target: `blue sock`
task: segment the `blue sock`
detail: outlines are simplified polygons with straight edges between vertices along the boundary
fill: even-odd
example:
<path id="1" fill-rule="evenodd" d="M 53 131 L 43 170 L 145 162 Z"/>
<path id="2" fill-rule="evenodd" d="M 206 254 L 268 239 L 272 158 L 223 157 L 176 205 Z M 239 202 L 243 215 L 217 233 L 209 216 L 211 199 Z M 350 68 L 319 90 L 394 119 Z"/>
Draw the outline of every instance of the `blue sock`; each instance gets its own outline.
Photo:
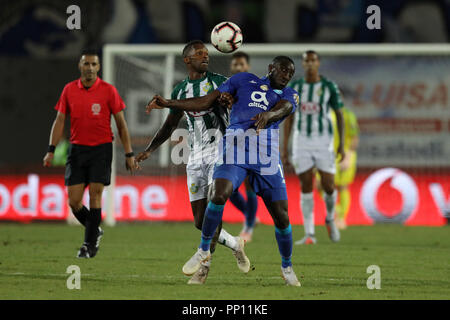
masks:
<path id="1" fill-rule="evenodd" d="M 210 244 L 216 230 L 222 219 L 224 205 L 216 205 L 210 201 L 206 209 L 202 227 L 201 242 L 199 248 L 202 248 L 202 250 L 207 251 L 210 249 Z"/>
<path id="2" fill-rule="evenodd" d="M 254 226 L 255 222 L 257 209 L 258 203 L 256 195 L 257 194 L 253 191 L 247 191 L 247 201 L 246 220 L 246 224 L 247 228 L 251 228 Z"/>
<path id="3" fill-rule="evenodd" d="M 292 229 L 290 223 L 287 228 L 283 229 L 278 229 L 280 228 L 275 227 L 275 234 L 279 249 L 280 254 L 282 259 L 282 267 L 285 268 L 292 265 L 291 259 L 292 253 L 293 244 L 292 239 Z"/>
<path id="4" fill-rule="evenodd" d="M 242 195 L 241 194 L 237 189 L 236 191 L 232 193 L 229 199 L 233 205 L 245 215 L 246 207 L 247 207 L 246 202 Z"/>

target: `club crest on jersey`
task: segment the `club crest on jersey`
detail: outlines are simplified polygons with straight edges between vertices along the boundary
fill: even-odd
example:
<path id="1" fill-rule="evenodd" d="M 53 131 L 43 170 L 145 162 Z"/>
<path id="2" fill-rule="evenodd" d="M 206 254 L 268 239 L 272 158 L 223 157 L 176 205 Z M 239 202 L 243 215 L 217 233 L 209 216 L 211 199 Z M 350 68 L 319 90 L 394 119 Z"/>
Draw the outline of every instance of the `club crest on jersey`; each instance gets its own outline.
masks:
<path id="1" fill-rule="evenodd" d="M 321 96 L 323 92 L 322 88 L 319 88 L 316 93 L 317 96 Z"/>
<path id="2" fill-rule="evenodd" d="M 316 114 L 320 112 L 320 105 L 317 104 L 312 102 L 306 102 L 302 104 L 300 108 L 302 113 L 305 114 Z"/>
<path id="3" fill-rule="evenodd" d="M 99 115 L 101 110 L 101 105 L 96 103 L 91 106 L 91 110 L 93 115 Z"/>
<path id="4" fill-rule="evenodd" d="M 203 93 L 207 94 L 210 90 L 212 87 L 211 83 L 210 82 L 206 82 L 205 85 L 204 83 L 201 89 L 203 92 Z"/>
<path id="5" fill-rule="evenodd" d="M 195 194 L 197 193 L 199 188 L 197 187 L 199 186 L 195 186 L 195 183 L 192 183 L 189 189 L 191 193 L 191 194 Z"/>
<path id="6" fill-rule="evenodd" d="M 269 91 L 267 90 L 269 89 L 267 85 L 261 85 L 260 88 L 265 91 Z"/>

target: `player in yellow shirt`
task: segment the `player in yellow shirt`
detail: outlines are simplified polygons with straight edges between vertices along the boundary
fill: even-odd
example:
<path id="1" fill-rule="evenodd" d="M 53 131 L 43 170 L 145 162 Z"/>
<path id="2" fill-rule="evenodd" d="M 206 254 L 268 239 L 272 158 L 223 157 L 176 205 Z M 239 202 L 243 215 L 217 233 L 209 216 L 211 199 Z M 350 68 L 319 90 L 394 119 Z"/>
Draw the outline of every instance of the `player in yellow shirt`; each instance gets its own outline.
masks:
<path id="1" fill-rule="evenodd" d="M 340 229 L 346 229 L 346 219 L 349 209 L 351 201 L 351 195 L 349 190 L 349 186 L 354 180 L 356 169 L 357 155 L 356 151 L 359 141 L 359 129 L 356 117 L 354 113 L 351 110 L 344 106 L 341 110 L 344 118 L 344 147 L 345 155 L 343 161 L 340 163 L 336 161 L 335 185 L 338 193 L 338 201 L 335 208 L 336 212 L 336 226 Z M 335 113 L 333 111 L 332 116 L 332 122 L 334 129 L 334 150 L 336 151 L 339 144 L 339 135 L 337 134 Z M 319 181 L 319 175 L 317 172 L 317 181 Z M 320 185 L 318 182 L 318 187 L 320 190 Z"/>

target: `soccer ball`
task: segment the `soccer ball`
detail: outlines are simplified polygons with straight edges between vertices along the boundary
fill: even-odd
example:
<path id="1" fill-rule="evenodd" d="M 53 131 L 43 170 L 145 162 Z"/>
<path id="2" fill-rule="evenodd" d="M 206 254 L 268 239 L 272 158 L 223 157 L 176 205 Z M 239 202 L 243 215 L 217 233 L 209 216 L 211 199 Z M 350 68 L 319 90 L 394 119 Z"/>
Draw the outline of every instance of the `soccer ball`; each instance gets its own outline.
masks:
<path id="1" fill-rule="evenodd" d="M 230 53 L 234 51 L 240 47 L 242 43 L 243 39 L 241 29 L 235 24 L 231 22 L 226 21 L 218 24 L 214 27 L 211 33 L 211 42 L 214 47 L 219 51 L 225 53 Z"/>

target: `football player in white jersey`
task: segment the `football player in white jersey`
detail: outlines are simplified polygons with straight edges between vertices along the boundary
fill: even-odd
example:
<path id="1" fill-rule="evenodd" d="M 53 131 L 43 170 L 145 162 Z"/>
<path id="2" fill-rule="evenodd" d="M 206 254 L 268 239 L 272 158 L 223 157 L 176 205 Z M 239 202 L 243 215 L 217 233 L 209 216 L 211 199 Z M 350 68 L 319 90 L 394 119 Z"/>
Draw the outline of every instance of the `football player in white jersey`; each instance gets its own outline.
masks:
<path id="1" fill-rule="evenodd" d="M 288 165 L 293 165 L 296 174 L 299 178 L 301 185 L 300 205 L 303 216 L 305 235 L 301 240 L 295 242 L 295 244 L 316 244 L 313 207 L 313 188 L 314 168 L 320 173 L 327 213 L 325 221 L 330 239 L 334 242 L 340 241 L 340 235 L 334 220 L 335 214 L 335 206 L 337 194 L 335 189 L 334 176 L 336 171 L 335 164 L 335 155 L 333 145 L 333 128 L 331 120 L 332 108 L 336 114 L 337 124 L 340 144 L 337 149 L 338 160 L 342 160 L 344 156 L 344 140 L 343 133 L 344 123 L 341 110 L 343 103 L 337 85 L 332 81 L 319 74 L 320 58 L 316 51 L 309 50 L 302 55 L 302 65 L 304 69 L 304 77 L 290 83 L 291 87 L 298 91 L 300 98 L 300 107 L 285 121 L 282 159 Z M 291 163 L 288 154 L 288 143 L 291 131 L 294 131 L 293 138 Z"/>

